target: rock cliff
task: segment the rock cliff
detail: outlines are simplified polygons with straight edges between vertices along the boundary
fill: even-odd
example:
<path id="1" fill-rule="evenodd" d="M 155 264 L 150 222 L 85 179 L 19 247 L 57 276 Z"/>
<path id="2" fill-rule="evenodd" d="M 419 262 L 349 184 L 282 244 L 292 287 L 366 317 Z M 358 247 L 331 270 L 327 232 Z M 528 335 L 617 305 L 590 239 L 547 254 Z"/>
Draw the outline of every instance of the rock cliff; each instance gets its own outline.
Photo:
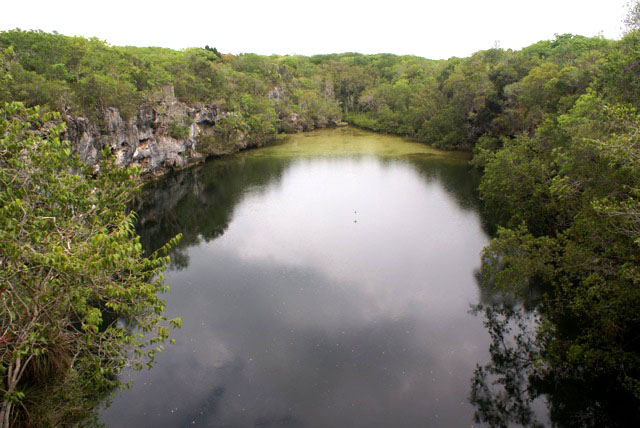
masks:
<path id="1" fill-rule="evenodd" d="M 85 117 L 66 116 L 67 129 L 65 138 L 69 140 L 73 151 L 86 163 L 94 166 L 97 173 L 102 152 L 107 147 L 114 155 L 118 166 L 139 165 L 143 177 L 156 176 L 203 161 L 206 157 L 230 154 L 247 148 L 261 145 L 264 140 L 252 140 L 251 136 L 239 128 L 230 127 L 238 113 L 227 110 L 216 104 L 201 105 L 195 107 L 182 103 L 175 97 L 173 87 L 166 86 L 152 99 L 138 107 L 134 117 L 124 118 L 117 108 L 106 108 L 100 117 L 92 121 Z M 277 131 L 289 133 L 339 125 L 339 114 L 330 111 L 325 114 L 303 115 L 291 112 L 280 111 Z M 267 96 L 278 106 L 287 98 L 286 90 L 275 86 Z M 328 94 L 332 100 L 333 94 Z"/>
<path id="2" fill-rule="evenodd" d="M 173 87 L 164 87 L 155 99 L 139 107 L 135 116 L 125 120 L 116 108 L 107 108 L 100 119 L 92 121 L 84 117 L 66 117 L 67 126 L 66 137 L 70 142 L 74 152 L 78 154 L 82 161 L 95 166 L 97 172 L 102 150 L 107 147 L 115 155 L 117 166 L 139 165 L 143 176 L 155 176 L 202 161 L 209 155 L 219 155 L 232 153 L 257 144 L 252 144 L 242 132 L 234 132 L 223 140 L 214 136 L 216 126 L 221 120 L 234 113 L 226 111 L 216 104 L 192 107 L 178 101 L 174 96 Z M 199 142 L 207 141 L 207 148 L 199 147 Z"/>

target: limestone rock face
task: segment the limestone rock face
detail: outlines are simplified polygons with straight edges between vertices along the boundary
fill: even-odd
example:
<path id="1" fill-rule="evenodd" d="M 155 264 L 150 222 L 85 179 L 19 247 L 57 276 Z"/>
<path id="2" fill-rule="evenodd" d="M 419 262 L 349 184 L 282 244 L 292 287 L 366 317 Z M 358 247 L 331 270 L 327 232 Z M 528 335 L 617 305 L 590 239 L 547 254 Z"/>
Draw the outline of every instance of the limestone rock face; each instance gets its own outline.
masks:
<path id="1" fill-rule="evenodd" d="M 285 100 L 286 96 L 285 90 L 281 87 L 275 86 L 268 92 L 267 97 L 276 101 L 278 104 Z"/>
<path id="2" fill-rule="evenodd" d="M 308 124 L 306 120 L 296 113 L 291 113 L 282 117 L 281 118 L 281 129 L 285 132 L 299 132 L 308 129 Z"/>
<path id="3" fill-rule="evenodd" d="M 104 148 L 108 148 L 114 155 L 118 166 L 140 165 L 142 176 L 161 175 L 170 170 L 177 169 L 205 160 L 206 155 L 198 151 L 198 137 L 211 135 L 217 122 L 227 114 L 219 105 L 206 105 L 192 107 L 180 102 L 175 98 L 172 87 L 165 87 L 157 99 L 139 107 L 135 116 L 124 120 L 117 108 L 107 108 L 96 122 L 83 117 L 66 116 L 67 129 L 65 138 L 69 140 L 73 150 L 85 163 L 96 166 L 96 173 Z M 231 145 L 225 145 L 226 151 L 237 151 L 252 145 L 247 141 L 239 141 Z"/>
<path id="4" fill-rule="evenodd" d="M 84 117 L 66 116 L 67 129 L 65 138 L 70 141 L 73 152 L 78 154 L 82 161 L 93 166 L 95 173 L 99 172 L 99 163 L 104 149 L 108 149 L 115 157 L 117 166 L 139 165 L 143 177 L 162 175 L 170 170 L 179 169 L 204 160 L 207 156 L 221 156 L 259 145 L 260 141 L 252 141 L 249 135 L 239 130 L 225 131 L 224 120 L 237 113 L 225 111 L 221 106 L 214 104 L 190 106 L 177 100 L 171 85 L 162 88 L 149 100 L 138 108 L 134 117 L 124 118 L 117 108 L 106 108 L 95 121 Z M 279 131 L 290 133 L 337 125 L 338 116 L 319 117 L 282 111 L 279 116 Z M 278 104 L 285 102 L 288 96 L 285 88 L 273 87 L 267 95 Z M 325 91 L 330 98 L 334 97 L 332 85 L 327 85 Z"/>
<path id="5" fill-rule="evenodd" d="M 319 116 L 311 118 L 306 118 L 296 113 L 288 113 L 290 114 L 281 115 L 280 120 L 280 131 L 291 133 L 304 131 L 308 131 L 319 128 L 333 127 L 338 126 L 339 121 L 337 116 Z"/>

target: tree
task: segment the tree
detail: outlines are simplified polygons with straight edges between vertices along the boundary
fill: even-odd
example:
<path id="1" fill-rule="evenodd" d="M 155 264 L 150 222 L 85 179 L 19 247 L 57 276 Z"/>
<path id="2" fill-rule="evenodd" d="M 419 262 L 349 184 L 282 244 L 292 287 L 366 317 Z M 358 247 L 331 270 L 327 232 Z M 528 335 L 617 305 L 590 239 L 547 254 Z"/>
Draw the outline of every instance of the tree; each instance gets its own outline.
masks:
<path id="1" fill-rule="evenodd" d="M 217 49 L 216 47 L 209 47 L 209 45 L 205 45 L 205 47 L 204 49 L 213 53 L 216 57 L 221 58 L 221 54 Z"/>
<path id="2" fill-rule="evenodd" d="M 499 230 L 497 236 L 484 251 L 483 264 L 485 283 L 515 293 L 530 284 L 537 284 L 548 290 L 545 306 L 540 309 L 543 319 L 540 334 L 547 337 L 543 351 L 544 360 L 563 378 L 581 375 L 614 379 L 625 388 L 628 399 L 637 403 L 640 399 L 640 344 L 638 340 L 640 293 L 640 202 L 640 114 L 631 106 L 623 104 L 608 104 L 593 91 L 581 96 L 568 114 L 557 117 L 558 135 L 564 134 L 566 139 L 553 138 L 553 148 L 544 155 L 540 128 L 535 139 L 517 139 L 500 150 L 486 164 L 480 190 L 485 201 L 502 215 L 501 222 L 512 228 Z"/>
<path id="3" fill-rule="evenodd" d="M 144 363 L 150 366 L 168 336 L 168 328 L 180 326 L 180 319 L 168 320 L 163 316 L 164 303 L 157 293 L 167 290 L 161 275 L 169 260 L 163 253 L 169 246 L 147 257 L 134 230 L 135 214 L 125 208 L 137 184 L 137 169 L 116 169 L 113 160 L 106 152 L 97 177 L 71 153 L 68 142 L 59 139 L 64 127 L 55 114 L 41 114 L 38 108 L 27 109 L 20 103 L 9 103 L 0 109 L 0 426 L 58 426 L 84 418 L 106 393 L 121 384 L 117 376 L 125 366 L 143 367 Z"/>
<path id="4" fill-rule="evenodd" d="M 0 52 L 0 100 L 5 99 L 9 94 L 8 86 L 12 78 L 8 71 L 8 64 L 11 57 L 14 53 L 12 48 L 6 48 Z"/>
<path id="5" fill-rule="evenodd" d="M 494 218 L 502 224 L 514 227 L 524 223 L 538 234 L 549 232 L 556 224 L 557 211 L 551 197 L 550 187 L 553 177 L 552 168 L 538 140 L 523 135 L 514 139 L 506 140 L 503 148 L 496 153 L 486 165 L 484 173 L 479 189 L 487 211 L 491 213 Z"/>
<path id="6" fill-rule="evenodd" d="M 624 20 L 624 23 L 627 29 L 627 32 L 630 32 L 634 30 L 640 30 L 640 1 L 635 0 L 627 4 L 628 10 L 627 14 Z"/>

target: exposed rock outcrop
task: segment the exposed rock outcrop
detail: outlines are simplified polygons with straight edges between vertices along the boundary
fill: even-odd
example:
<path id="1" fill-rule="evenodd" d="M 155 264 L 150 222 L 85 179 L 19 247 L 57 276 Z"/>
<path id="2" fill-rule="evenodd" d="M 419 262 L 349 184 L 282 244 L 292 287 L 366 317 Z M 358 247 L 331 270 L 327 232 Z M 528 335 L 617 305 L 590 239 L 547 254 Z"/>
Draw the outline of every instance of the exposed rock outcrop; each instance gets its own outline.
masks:
<path id="1" fill-rule="evenodd" d="M 66 117 L 67 126 L 66 137 L 70 142 L 73 150 L 85 162 L 98 168 L 102 151 L 106 146 L 114 154 L 117 166 L 139 165 L 143 176 L 158 175 L 204 160 L 207 155 L 219 155 L 236 152 L 252 145 L 242 133 L 236 133 L 226 141 L 216 141 L 214 134 L 216 124 L 230 114 L 215 104 L 192 107 L 180 102 L 175 98 L 172 87 L 165 87 L 156 99 L 145 105 L 138 107 L 136 116 L 125 120 L 117 109 L 108 107 L 98 121 L 91 121 L 84 117 Z M 202 141 L 207 141 L 207 150 L 203 149 Z"/>
<path id="2" fill-rule="evenodd" d="M 338 126 L 339 122 L 338 114 L 329 116 L 321 115 L 308 117 L 295 113 L 280 114 L 280 124 L 279 131 L 287 133 L 293 133 L 297 132 L 308 131 L 319 128 L 333 127 Z"/>
<path id="3" fill-rule="evenodd" d="M 139 165 L 143 177 L 156 176 L 202 161 L 207 157 L 229 154 L 251 147 L 259 146 L 264 140 L 253 140 L 246 132 L 246 127 L 233 127 L 234 123 L 243 121 L 235 117 L 239 113 L 227 110 L 216 104 L 190 106 L 176 99 L 172 86 L 166 86 L 159 91 L 155 98 L 138 107 L 135 117 L 123 118 L 119 110 L 115 108 L 106 108 L 97 120 L 91 120 L 85 117 L 66 116 L 67 129 L 65 138 L 70 141 L 73 151 L 78 154 L 81 160 L 98 170 L 103 149 L 108 148 L 115 157 L 117 166 Z M 339 115 L 333 112 L 308 112 L 303 115 L 282 109 L 279 113 L 278 132 L 291 133 L 338 125 Z M 280 87 L 273 87 L 267 95 L 278 105 L 284 104 L 288 96 L 286 90 Z M 327 96 L 334 97 L 331 92 Z"/>

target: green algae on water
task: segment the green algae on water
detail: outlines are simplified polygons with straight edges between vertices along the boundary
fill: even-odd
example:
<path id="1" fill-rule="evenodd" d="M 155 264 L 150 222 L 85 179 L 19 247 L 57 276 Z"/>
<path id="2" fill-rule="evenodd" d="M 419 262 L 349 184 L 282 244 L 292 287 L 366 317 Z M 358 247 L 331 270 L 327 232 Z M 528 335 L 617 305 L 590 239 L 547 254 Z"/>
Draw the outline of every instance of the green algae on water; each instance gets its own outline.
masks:
<path id="1" fill-rule="evenodd" d="M 284 138 L 283 142 L 240 154 L 240 156 L 257 157 L 280 157 L 295 158 L 318 157 L 373 157 L 419 159 L 433 157 L 441 161 L 466 162 L 470 160 L 470 154 L 465 152 L 444 151 L 401 137 L 375 133 L 351 127 L 342 127 L 335 129 L 324 129 L 290 135 Z"/>

